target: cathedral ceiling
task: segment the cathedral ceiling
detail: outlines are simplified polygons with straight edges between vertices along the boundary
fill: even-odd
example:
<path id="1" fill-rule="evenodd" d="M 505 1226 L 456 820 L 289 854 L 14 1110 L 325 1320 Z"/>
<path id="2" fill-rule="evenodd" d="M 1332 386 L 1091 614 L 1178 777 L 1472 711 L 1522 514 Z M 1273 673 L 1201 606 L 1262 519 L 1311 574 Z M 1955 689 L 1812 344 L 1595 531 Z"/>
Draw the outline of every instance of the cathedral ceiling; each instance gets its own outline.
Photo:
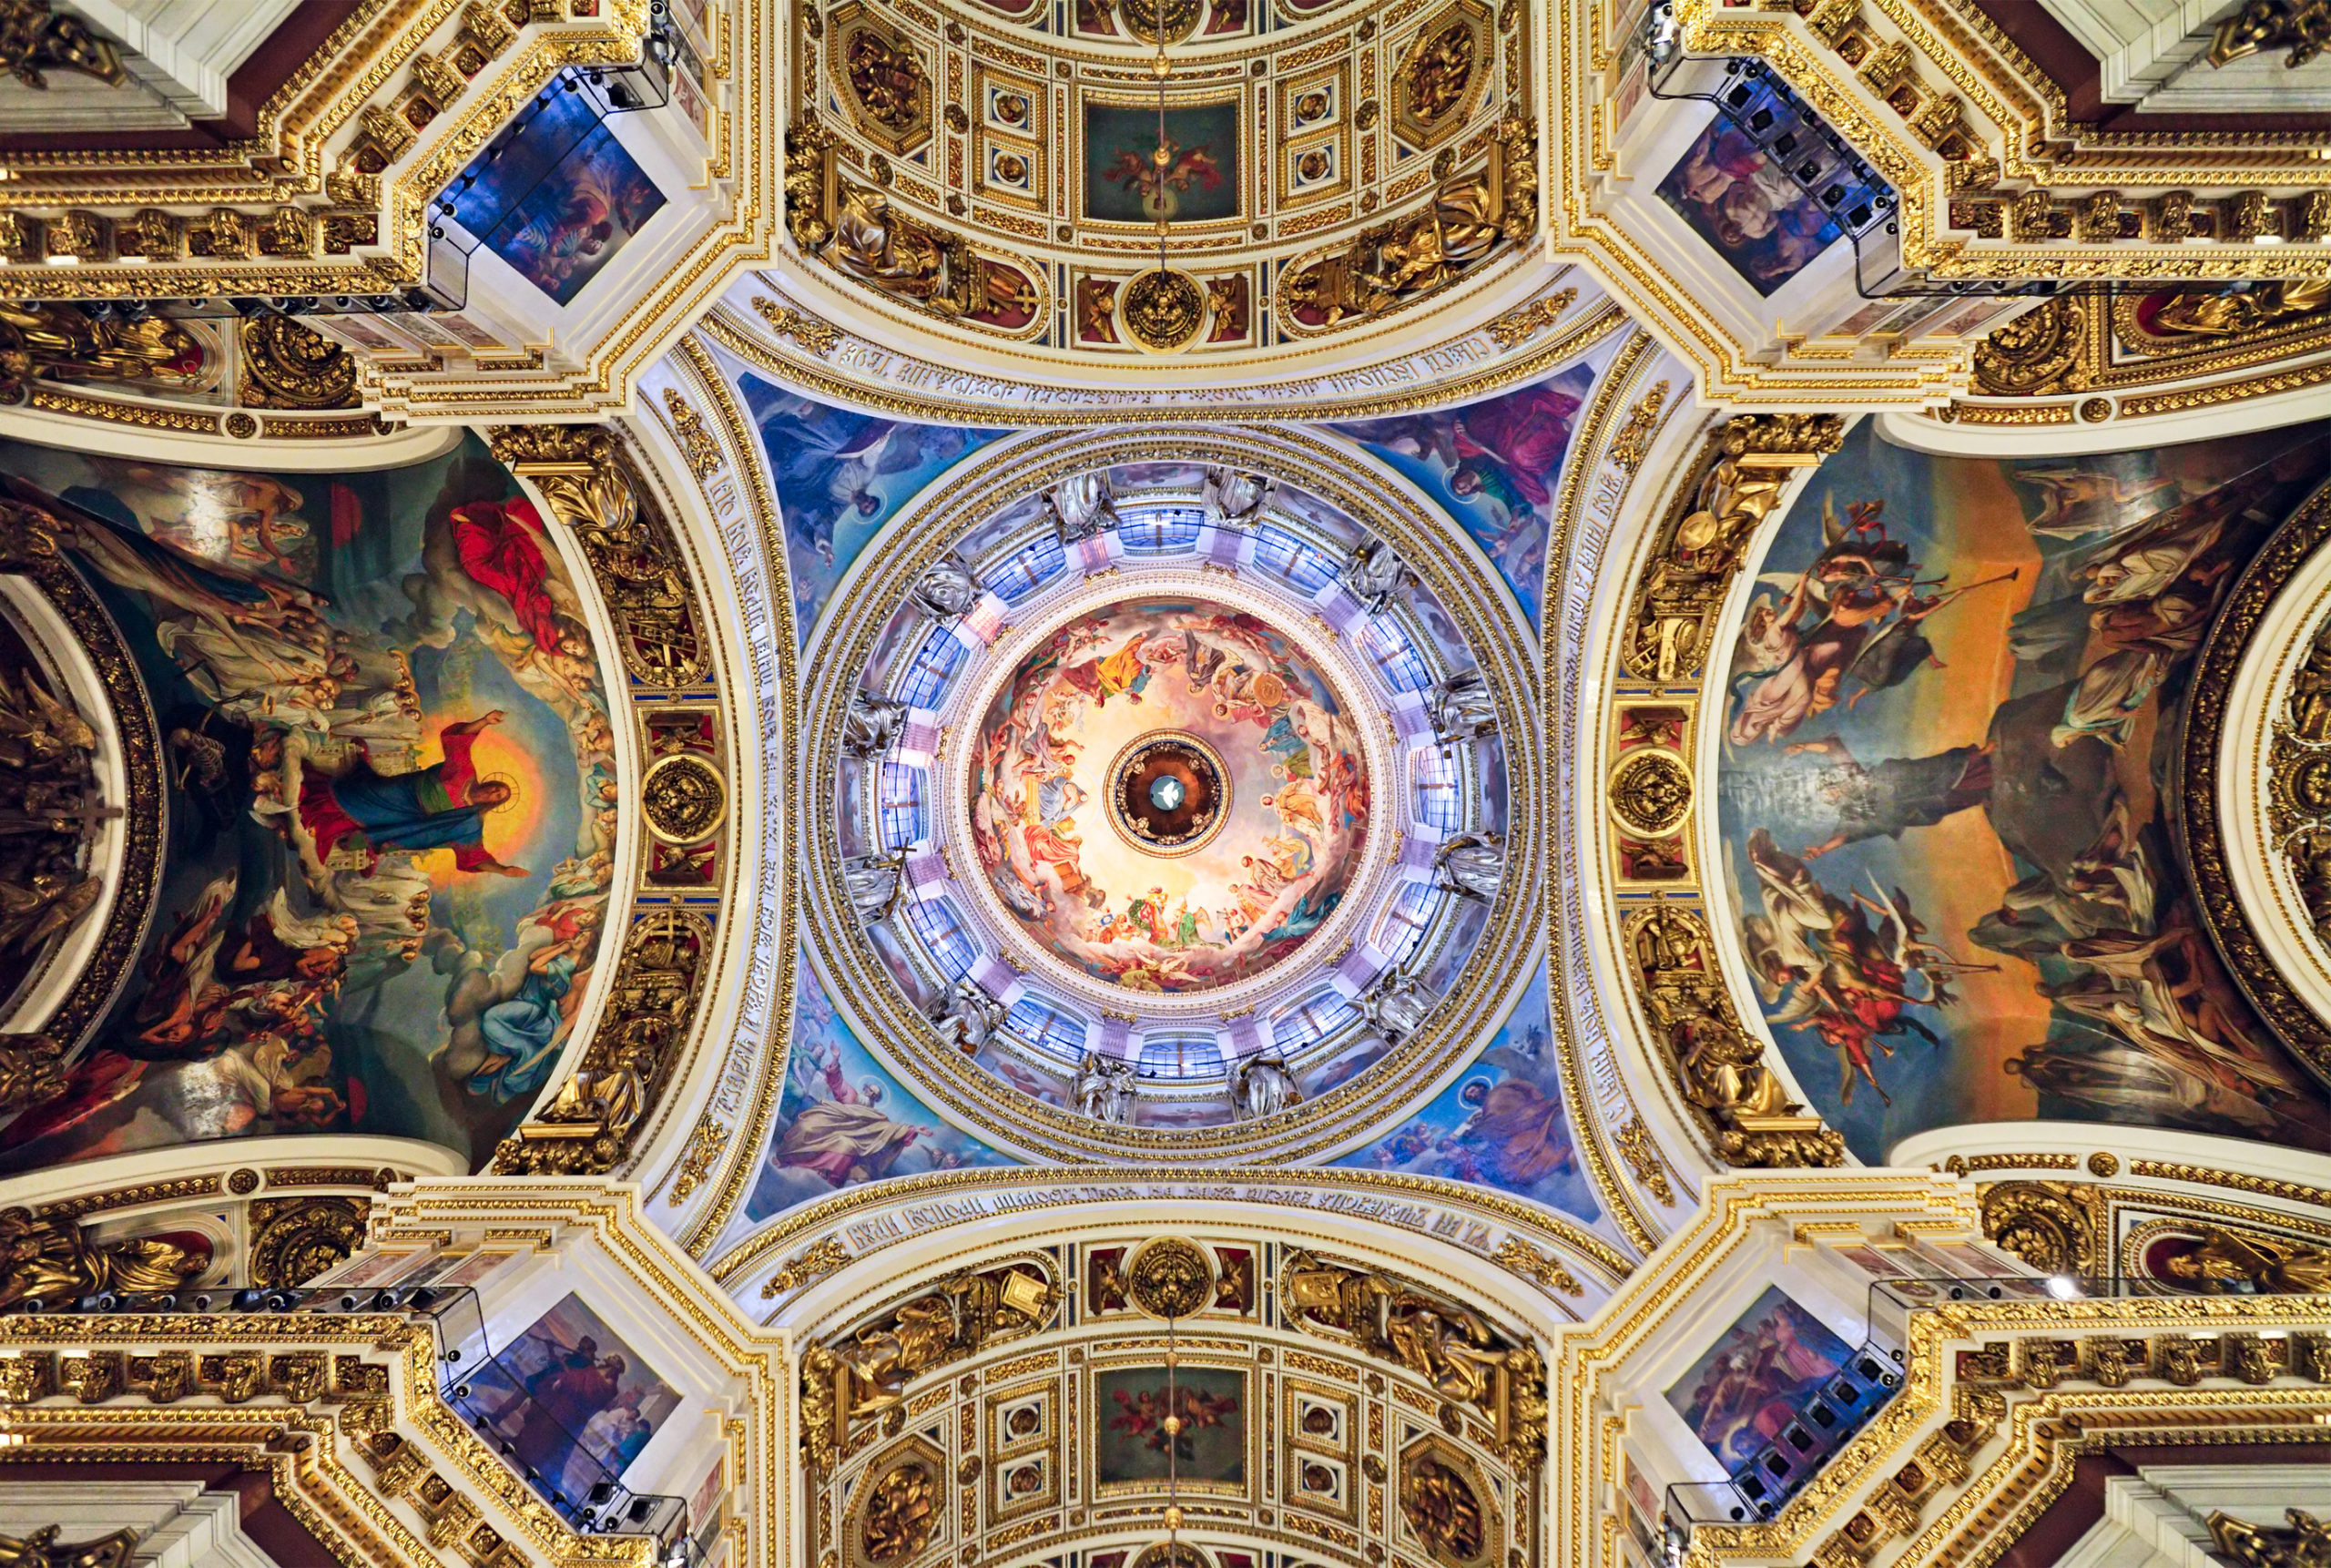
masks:
<path id="1" fill-rule="evenodd" d="M 2320 128 L 2241 107 L 2292 45 L 2200 32 L 2154 57 L 1978 0 L 1622 6 L 1465 0 L 843 0 L 840 5 L 479 3 L 253 19 L 180 52 L 181 119 L 82 141 L 57 128 L 119 69 L 158 105 L 164 57 L 53 41 L 53 80 L 0 93 L 0 1232 L 25 1259 L 0 1301 L 288 1288 L 364 1250 L 370 1199 L 397 1186 L 338 1310 L 476 1290 L 511 1363 L 410 1398 L 415 1433 L 315 1426 L 432 1512 L 428 1547 L 503 1568 L 443 1478 L 533 1469 L 500 1502 L 544 1560 L 580 1563 L 625 1469 L 709 1552 L 750 1532 L 717 1497 L 765 1480 L 837 1568 L 1025 1559 L 1072 1568 L 1512 1567 L 1565 1551 L 1552 1488 L 1609 1499 L 1589 1555 L 1654 1568 L 1687 1499 L 1627 1482 L 1776 1487 L 1693 1550 L 1851 1567 L 1942 1495 L 1923 1481 L 1869 1512 L 1815 1469 L 1857 1432 L 1941 1474 L 2050 1398 L 2055 1274 L 2274 1297 L 2331 1279 L 2331 651 L 2321 378 L 2331 360 Z M 2168 1386 L 2298 1379 L 2315 1339 L 2148 1348 L 2143 1304 L 2090 1305 L 2065 1374 L 2136 1427 Z M 1799 1443 L 1725 1392 L 1730 1360 L 1784 1343 L 1830 1426 Z M 1896 1280 L 2016 1276 L 1943 1336 Z M 1545 1454 L 1551 1388 L 1644 1413 Z M 598 1454 L 512 1413 L 565 1374 Z M 129 1358 L 120 1397 L 169 1403 L 173 1362 Z"/>

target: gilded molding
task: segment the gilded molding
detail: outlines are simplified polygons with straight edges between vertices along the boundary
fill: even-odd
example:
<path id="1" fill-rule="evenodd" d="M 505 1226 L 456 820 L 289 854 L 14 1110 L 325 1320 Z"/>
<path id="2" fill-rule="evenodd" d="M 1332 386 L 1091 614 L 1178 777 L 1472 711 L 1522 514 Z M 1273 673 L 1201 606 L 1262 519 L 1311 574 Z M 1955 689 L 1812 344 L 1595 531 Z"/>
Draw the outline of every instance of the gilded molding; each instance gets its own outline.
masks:
<path id="1" fill-rule="evenodd" d="M 2311 494 L 2255 554 L 2227 599 L 2202 647 L 2189 685 L 2180 762 L 2177 819 L 2203 921 L 2247 999 L 2278 1037 L 2317 1077 L 2331 1081 L 2331 1021 L 2322 1017 L 2271 961 L 2270 951 L 2235 891 L 2221 811 L 2221 756 L 2234 678 L 2269 608 L 2292 578 L 2331 535 L 2331 483 Z"/>

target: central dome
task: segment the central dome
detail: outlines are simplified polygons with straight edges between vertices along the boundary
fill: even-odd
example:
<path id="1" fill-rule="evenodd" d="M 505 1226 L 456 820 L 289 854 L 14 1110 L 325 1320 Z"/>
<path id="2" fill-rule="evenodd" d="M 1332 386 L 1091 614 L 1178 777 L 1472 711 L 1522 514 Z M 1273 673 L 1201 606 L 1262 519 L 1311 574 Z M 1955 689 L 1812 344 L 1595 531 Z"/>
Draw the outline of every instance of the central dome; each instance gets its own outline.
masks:
<path id="1" fill-rule="evenodd" d="M 1021 931 L 1039 950 L 1090 976 L 1149 993 L 1196 993 L 1251 978 L 1292 957 L 1340 905 L 1360 860 L 1369 817 L 1369 777 L 1349 702 L 1298 643 L 1260 616 L 1200 597 L 1140 598 L 1074 616 L 1024 655 L 986 708 L 966 779 L 979 867 Z"/>

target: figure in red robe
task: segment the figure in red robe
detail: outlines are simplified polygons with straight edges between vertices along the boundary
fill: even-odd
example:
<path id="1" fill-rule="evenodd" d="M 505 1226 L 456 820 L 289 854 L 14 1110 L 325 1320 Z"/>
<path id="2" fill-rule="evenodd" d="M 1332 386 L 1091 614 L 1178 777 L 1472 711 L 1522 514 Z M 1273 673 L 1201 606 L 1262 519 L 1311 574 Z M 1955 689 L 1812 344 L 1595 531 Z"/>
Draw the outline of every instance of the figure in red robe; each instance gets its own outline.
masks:
<path id="1" fill-rule="evenodd" d="M 543 548 L 544 523 L 530 501 L 519 497 L 506 502 L 473 502 L 453 509 L 449 519 L 456 554 L 463 570 L 473 580 L 502 596 L 510 605 L 520 626 L 545 653 L 560 648 L 564 638 L 547 588 L 549 569 Z"/>

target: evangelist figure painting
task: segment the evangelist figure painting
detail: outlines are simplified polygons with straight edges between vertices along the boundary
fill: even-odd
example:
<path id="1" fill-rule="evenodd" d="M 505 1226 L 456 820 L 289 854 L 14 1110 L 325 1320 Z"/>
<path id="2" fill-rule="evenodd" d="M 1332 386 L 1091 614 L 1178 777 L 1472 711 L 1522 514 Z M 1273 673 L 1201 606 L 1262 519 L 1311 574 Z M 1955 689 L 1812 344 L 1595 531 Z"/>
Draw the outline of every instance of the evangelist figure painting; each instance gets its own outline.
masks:
<path id="1" fill-rule="evenodd" d="M 1389 462 L 1455 517 L 1499 568 L 1533 626 L 1538 624 L 1543 595 L 1547 546 L 1560 474 L 1577 412 L 1591 390 L 1595 370 L 1581 364 L 1535 384 L 1456 409 L 1346 423 L 1331 427 Z"/>
<path id="2" fill-rule="evenodd" d="M 1720 809 L 1742 938 L 1775 1036 L 1813 1105 L 1874 1164 L 1900 1138 L 1939 1125 L 2035 1116 L 2165 1126 L 2331 1149 L 2331 1110 L 2244 1003 L 2200 927 L 2167 836 L 2179 716 L 2193 660 L 2241 566 L 2326 467 L 2320 430 L 2287 432 L 2113 456 L 2012 462 L 1929 458 L 1887 445 L 1865 423 L 1814 479 L 1775 538 L 1732 657 Z"/>
<path id="3" fill-rule="evenodd" d="M 946 1169 L 1012 1163 L 978 1140 L 942 1123 L 870 1057 L 835 1010 L 821 983 L 805 969 L 799 972 L 786 1087 L 762 1167 L 747 1204 L 747 1217 L 757 1221 L 798 1204 L 863 1182 Z"/>
<path id="4" fill-rule="evenodd" d="M 0 455 L 20 494 L 48 496 L 66 525 L 60 541 L 127 636 L 165 735 L 170 831 L 162 898 L 121 997 L 71 1069 L 66 1092 L 9 1123 L 0 1170 L 244 1134 L 359 1130 L 429 1139 L 481 1160 L 547 1083 L 598 956 L 617 814 L 612 736 L 581 599 L 534 510 L 473 440 L 444 458 L 407 469 L 332 478 L 178 469 L 10 445 Z"/>
<path id="5" fill-rule="evenodd" d="M 680 1396 L 578 1297 L 570 1293 L 469 1379 L 463 1413 L 483 1419 L 486 1429 L 510 1447 L 513 1459 L 555 1491 L 575 1500 L 585 1497 L 595 1483 L 620 1476 L 652 1438 L 656 1427 L 677 1409 Z"/>
<path id="6" fill-rule="evenodd" d="M 1505 1022 L 1451 1087 L 1388 1137 L 1338 1162 L 1345 1166 L 1401 1172 L 1477 1183 L 1529 1197 L 1591 1221 L 1601 1212 L 1591 1185 L 1580 1166 L 1560 1084 L 1559 1061 L 1552 1042 L 1545 973 L 1542 966 Z"/>
<path id="7" fill-rule="evenodd" d="M 1369 826 L 1369 784 L 1352 715 L 1305 653 L 1256 617 L 1206 600 L 1132 601 L 1084 617 L 1023 659 L 987 709 L 970 780 L 974 848 L 990 886 L 1031 937 L 1068 965 L 1129 988 L 1163 993 L 1202 991 L 1255 975 L 1283 961 L 1335 912 L 1357 868 Z M 1226 799 L 1215 834 L 1191 852 L 1162 856 L 1128 835 L 1106 806 L 1125 748 L 1160 730 L 1191 735 L 1219 758 Z"/>
<path id="8" fill-rule="evenodd" d="M 891 421 L 837 409 L 748 376 L 740 383 L 763 440 L 784 525 L 797 634 L 806 647 L 824 606 L 861 550 L 904 504 L 958 460 L 997 433 Z"/>
<path id="9" fill-rule="evenodd" d="M 1754 141 L 1718 115 L 1656 188 L 1658 196 L 1761 295 L 1771 296 L 1845 233 Z"/>
<path id="10" fill-rule="evenodd" d="M 1847 1363 L 1851 1349 L 1814 1315 L 1775 1287 L 1768 1287 L 1715 1343 L 1666 1390 L 1666 1400 L 1710 1451 L 1734 1474 L 1802 1416 L 1807 1401 Z"/>
<path id="11" fill-rule="evenodd" d="M 454 218 L 493 252 L 561 305 L 570 302 L 665 205 L 665 197 L 605 123 L 587 93 L 554 93 L 529 109 L 517 127 L 472 163 L 448 192 Z"/>

